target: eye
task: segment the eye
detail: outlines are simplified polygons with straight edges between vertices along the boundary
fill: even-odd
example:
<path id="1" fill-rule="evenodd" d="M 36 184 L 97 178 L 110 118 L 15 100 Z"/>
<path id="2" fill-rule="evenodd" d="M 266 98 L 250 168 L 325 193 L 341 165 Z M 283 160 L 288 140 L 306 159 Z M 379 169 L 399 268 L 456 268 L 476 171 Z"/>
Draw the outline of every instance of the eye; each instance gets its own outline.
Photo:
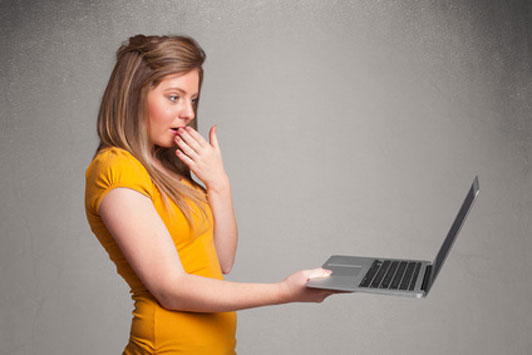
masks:
<path id="1" fill-rule="evenodd" d="M 194 105 L 197 103 L 198 99 L 199 98 L 195 98 L 191 100 L 191 103 Z"/>
<path id="2" fill-rule="evenodd" d="M 174 102 L 174 103 L 178 101 L 179 97 L 180 96 L 175 95 L 172 95 L 168 96 L 168 99 L 173 102 Z"/>

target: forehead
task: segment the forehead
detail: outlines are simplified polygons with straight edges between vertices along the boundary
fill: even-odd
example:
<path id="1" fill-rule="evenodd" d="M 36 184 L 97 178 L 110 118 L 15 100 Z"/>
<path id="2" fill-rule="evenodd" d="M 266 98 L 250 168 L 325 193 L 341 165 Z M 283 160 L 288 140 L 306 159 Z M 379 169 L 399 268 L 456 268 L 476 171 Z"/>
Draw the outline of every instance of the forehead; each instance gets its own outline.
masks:
<path id="1" fill-rule="evenodd" d="M 165 76 L 161 79 L 159 83 L 154 89 L 164 90 L 169 89 L 176 88 L 193 94 L 198 91 L 199 83 L 199 74 L 197 70 L 193 70 L 184 74 L 179 73 L 175 74 L 170 74 Z"/>

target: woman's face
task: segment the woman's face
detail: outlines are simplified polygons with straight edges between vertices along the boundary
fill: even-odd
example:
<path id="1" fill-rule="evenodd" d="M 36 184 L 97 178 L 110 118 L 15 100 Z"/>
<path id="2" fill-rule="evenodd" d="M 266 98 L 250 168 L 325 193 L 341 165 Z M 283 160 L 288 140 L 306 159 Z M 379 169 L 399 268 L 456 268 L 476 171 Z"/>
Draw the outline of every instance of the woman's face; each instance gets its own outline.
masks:
<path id="1" fill-rule="evenodd" d="M 168 148 L 176 144 L 174 139 L 177 134 L 177 128 L 186 126 L 195 118 L 194 105 L 198 97 L 199 85 L 199 75 L 197 70 L 193 70 L 183 75 L 177 74 L 166 75 L 155 88 L 150 89 L 147 95 L 148 129 L 150 144 Z"/>

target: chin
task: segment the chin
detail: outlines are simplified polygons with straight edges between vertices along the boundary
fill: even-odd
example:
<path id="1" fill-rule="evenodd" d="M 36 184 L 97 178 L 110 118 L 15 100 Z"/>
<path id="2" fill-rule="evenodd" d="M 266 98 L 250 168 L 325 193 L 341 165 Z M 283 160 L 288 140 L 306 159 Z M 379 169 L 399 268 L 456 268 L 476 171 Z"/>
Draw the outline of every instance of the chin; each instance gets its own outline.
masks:
<path id="1" fill-rule="evenodd" d="M 163 148 L 168 148 L 177 147 L 177 144 L 175 142 L 171 141 L 169 142 L 160 142 L 154 143 L 155 146 Z"/>

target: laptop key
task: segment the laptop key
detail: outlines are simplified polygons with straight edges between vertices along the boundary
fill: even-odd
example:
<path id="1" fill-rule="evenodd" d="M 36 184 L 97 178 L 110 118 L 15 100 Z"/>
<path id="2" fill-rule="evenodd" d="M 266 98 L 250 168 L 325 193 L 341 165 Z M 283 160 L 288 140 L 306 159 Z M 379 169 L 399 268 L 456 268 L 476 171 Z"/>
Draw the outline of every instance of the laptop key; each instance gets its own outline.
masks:
<path id="1" fill-rule="evenodd" d="M 394 278 L 390 287 L 390 289 L 398 289 L 399 285 L 404 273 L 407 263 L 408 262 L 402 261 L 399 264 L 399 266 L 396 274 Z"/>
<path id="2" fill-rule="evenodd" d="M 369 287 L 375 275 L 382 264 L 382 260 L 374 260 L 370 268 L 361 282 L 359 286 L 360 287 Z"/>
<path id="3" fill-rule="evenodd" d="M 370 287 L 373 288 L 378 288 L 382 280 L 390 265 L 390 261 L 389 260 L 385 260 L 382 264 L 382 265 L 377 274 Z"/>
<path id="4" fill-rule="evenodd" d="M 413 291 L 415 287 L 416 282 L 418 277 L 421 265 L 421 263 L 419 262 L 417 262 L 415 268 L 413 276 L 410 283 L 409 290 L 409 291 Z"/>
<path id="5" fill-rule="evenodd" d="M 395 272 L 398 266 L 399 262 L 397 261 L 392 261 L 390 266 L 379 288 L 384 289 L 388 289 L 389 286 L 391 282 Z"/>
<path id="6" fill-rule="evenodd" d="M 407 290 L 408 286 L 409 286 L 410 280 L 413 274 L 416 262 L 408 262 L 408 264 L 407 269 L 399 288 L 401 290 Z"/>

